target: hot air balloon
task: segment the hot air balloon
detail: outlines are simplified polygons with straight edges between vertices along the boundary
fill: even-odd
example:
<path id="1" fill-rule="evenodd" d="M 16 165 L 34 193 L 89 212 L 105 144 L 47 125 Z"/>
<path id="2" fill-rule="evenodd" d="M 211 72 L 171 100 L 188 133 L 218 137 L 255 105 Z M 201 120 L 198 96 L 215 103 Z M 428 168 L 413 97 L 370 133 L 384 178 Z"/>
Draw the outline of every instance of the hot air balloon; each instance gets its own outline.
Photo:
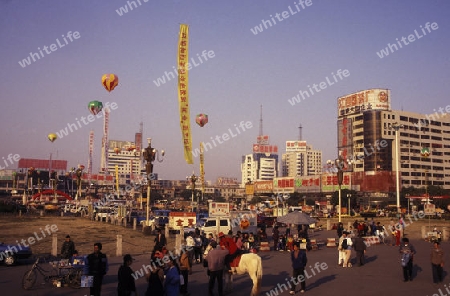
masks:
<path id="1" fill-rule="evenodd" d="M 203 127 L 207 122 L 208 124 L 208 115 L 204 114 L 198 114 L 196 117 L 196 123 L 201 127 Z"/>
<path id="2" fill-rule="evenodd" d="M 93 115 L 96 115 L 102 111 L 103 106 L 102 102 L 98 101 L 92 101 L 88 103 L 88 108 Z"/>
<path id="3" fill-rule="evenodd" d="M 52 142 L 53 142 L 57 139 L 57 135 L 54 133 L 49 133 L 48 135 L 48 139 Z"/>
<path id="4" fill-rule="evenodd" d="M 429 157 L 430 153 L 429 149 L 427 148 L 429 147 L 424 147 L 420 150 L 422 151 L 420 152 L 422 157 L 426 158 Z"/>
<path id="5" fill-rule="evenodd" d="M 104 74 L 102 77 L 102 83 L 105 88 L 108 92 L 111 92 L 118 84 L 118 76 L 114 74 Z"/>
<path id="6" fill-rule="evenodd" d="M 119 154 L 121 150 L 120 148 L 116 147 L 115 149 L 114 147 L 114 152 L 117 154 Z"/>

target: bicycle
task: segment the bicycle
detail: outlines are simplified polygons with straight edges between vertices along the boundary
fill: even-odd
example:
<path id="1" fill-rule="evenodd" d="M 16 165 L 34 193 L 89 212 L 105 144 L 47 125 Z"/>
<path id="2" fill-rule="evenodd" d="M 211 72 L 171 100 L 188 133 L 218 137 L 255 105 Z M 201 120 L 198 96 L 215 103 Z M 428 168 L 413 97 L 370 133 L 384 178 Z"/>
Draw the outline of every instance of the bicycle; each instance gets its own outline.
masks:
<path id="1" fill-rule="evenodd" d="M 70 268 L 67 274 L 63 275 L 60 274 L 57 269 L 53 267 L 51 270 L 47 270 L 42 267 L 39 263 L 42 258 L 38 257 L 32 266 L 30 270 L 25 273 L 22 279 L 22 289 L 28 290 L 34 287 L 37 281 L 38 273 L 42 276 L 44 280 L 44 284 L 55 281 L 68 283 L 69 286 L 73 288 L 81 288 L 81 269 L 74 268 Z M 44 257 L 44 263 L 46 261 Z"/>

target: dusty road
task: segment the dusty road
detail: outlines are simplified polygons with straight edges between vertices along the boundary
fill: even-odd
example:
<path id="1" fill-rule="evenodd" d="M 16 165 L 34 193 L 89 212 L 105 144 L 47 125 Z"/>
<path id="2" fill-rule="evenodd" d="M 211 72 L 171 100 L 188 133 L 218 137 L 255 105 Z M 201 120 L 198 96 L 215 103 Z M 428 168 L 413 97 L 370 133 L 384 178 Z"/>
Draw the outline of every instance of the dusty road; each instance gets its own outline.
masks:
<path id="1" fill-rule="evenodd" d="M 5 243 L 17 245 L 23 240 L 28 243 L 29 238 L 34 238 L 34 242 L 31 246 L 34 254 L 50 254 L 52 245 L 51 235 L 56 233 L 58 240 L 58 253 L 66 235 L 69 234 L 74 242 L 77 250 L 81 254 L 87 254 L 92 252 L 94 242 L 101 242 L 103 245 L 103 251 L 109 256 L 116 256 L 116 247 L 117 235 L 122 235 L 122 254 L 129 253 L 133 255 L 138 255 L 150 253 L 153 248 L 154 242 L 154 235 L 144 235 L 138 225 L 137 230 L 133 230 L 130 224 L 126 227 L 104 222 L 92 221 L 86 218 L 77 217 L 43 216 L 44 217 L 36 216 L 0 215 L 0 224 L 2 228 L 0 234 L 0 241 Z M 407 226 L 404 233 L 411 239 L 421 239 L 422 231 L 422 225 L 431 230 L 435 225 L 440 230 L 447 226 L 450 226 L 450 222 L 443 220 L 436 220 L 425 218 L 410 219 L 405 219 Z M 381 221 L 381 224 L 388 225 L 392 218 L 374 218 L 375 222 Z M 168 250 L 174 250 L 174 237 L 168 236 Z M 362 220 L 359 216 L 358 218 L 343 218 L 344 227 L 347 228 L 348 222 L 352 222 L 356 219 Z M 326 227 L 327 222 L 324 218 L 317 223 Z M 337 219 L 331 219 L 331 225 L 337 223 Z M 269 227 L 267 232 L 270 237 L 272 231 Z"/>

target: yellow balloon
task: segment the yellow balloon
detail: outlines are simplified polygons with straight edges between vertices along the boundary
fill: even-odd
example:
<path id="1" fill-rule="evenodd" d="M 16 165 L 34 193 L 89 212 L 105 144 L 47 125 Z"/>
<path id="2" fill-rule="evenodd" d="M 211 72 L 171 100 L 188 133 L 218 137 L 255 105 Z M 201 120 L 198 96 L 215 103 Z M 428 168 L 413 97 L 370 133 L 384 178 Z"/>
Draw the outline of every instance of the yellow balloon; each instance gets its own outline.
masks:
<path id="1" fill-rule="evenodd" d="M 102 77 L 102 84 L 107 91 L 110 92 L 118 85 L 118 76 L 114 74 L 104 74 Z"/>
<path id="2" fill-rule="evenodd" d="M 48 139 L 52 142 L 53 142 L 57 139 L 57 135 L 55 133 L 52 133 L 48 134 Z"/>

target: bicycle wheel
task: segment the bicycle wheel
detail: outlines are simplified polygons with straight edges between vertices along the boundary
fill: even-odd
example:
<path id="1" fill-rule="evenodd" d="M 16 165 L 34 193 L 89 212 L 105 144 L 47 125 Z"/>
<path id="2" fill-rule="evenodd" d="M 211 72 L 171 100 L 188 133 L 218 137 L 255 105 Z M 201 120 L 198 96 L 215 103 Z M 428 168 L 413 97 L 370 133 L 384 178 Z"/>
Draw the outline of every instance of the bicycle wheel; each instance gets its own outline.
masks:
<path id="1" fill-rule="evenodd" d="M 81 287 L 81 270 L 73 270 L 67 275 L 68 281 L 69 286 L 72 288 L 77 289 Z"/>
<path id="2" fill-rule="evenodd" d="M 32 270 L 27 271 L 24 275 L 22 279 L 22 285 L 23 289 L 28 290 L 32 288 L 36 282 L 37 278 L 37 275 L 36 270 L 32 269 Z"/>

